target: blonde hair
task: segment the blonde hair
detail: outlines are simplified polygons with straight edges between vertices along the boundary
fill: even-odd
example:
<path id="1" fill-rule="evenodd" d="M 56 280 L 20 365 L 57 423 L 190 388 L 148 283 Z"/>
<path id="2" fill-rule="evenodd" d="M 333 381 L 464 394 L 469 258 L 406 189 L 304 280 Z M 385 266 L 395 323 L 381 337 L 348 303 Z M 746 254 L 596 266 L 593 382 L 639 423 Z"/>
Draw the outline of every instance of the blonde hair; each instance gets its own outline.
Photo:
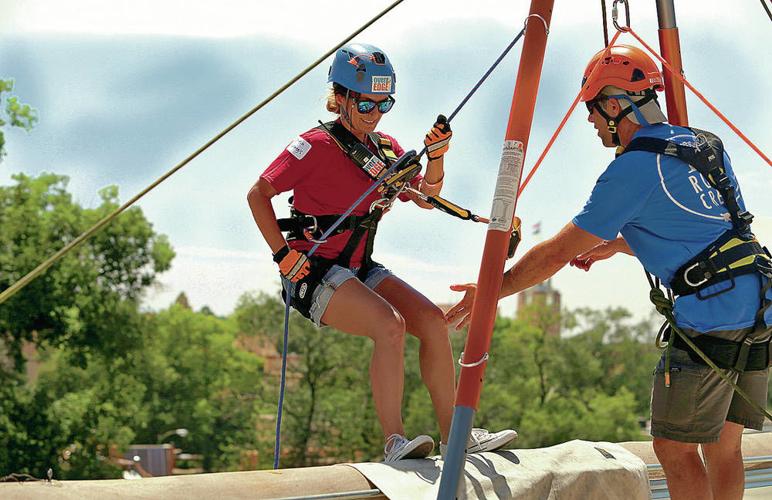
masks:
<path id="1" fill-rule="evenodd" d="M 340 107 L 336 100 L 336 95 L 347 96 L 356 99 L 361 95 L 357 92 L 351 91 L 342 85 L 333 82 L 332 87 L 328 91 L 326 99 L 326 108 L 330 113 L 340 114 Z"/>
<path id="2" fill-rule="evenodd" d="M 335 98 L 336 94 L 335 88 L 331 87 L 328 91 L 326 99 L 326 109 L 330 112 L 336 114 L 340 114 L 340 107 Z"/>

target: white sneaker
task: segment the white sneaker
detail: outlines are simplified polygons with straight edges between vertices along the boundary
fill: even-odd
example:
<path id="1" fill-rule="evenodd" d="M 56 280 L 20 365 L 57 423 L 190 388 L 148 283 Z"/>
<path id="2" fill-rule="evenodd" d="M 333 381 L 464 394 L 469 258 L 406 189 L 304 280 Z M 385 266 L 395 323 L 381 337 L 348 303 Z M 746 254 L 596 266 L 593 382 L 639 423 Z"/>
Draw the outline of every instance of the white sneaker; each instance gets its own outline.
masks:
<path id="1" fill-rule="evenodd" d="M 509 429 L 494 433 L 490 433 L 488 430 L 480 428 L 473 428 L 468 441 L 466 451 L 467 454 L 499 450 L 516 439 L 518 435 L 516 431 Z M 440 452 L 443 459 L 445 458 L 447 450 L 447 444 L 440 442 Z"/>
<path id="2" fill-rule="evenodd" d="M 384 446 L 385 463 L 395 462 L 402 459 L 412 459 L 425 458 L 430 455 L 434 448 L 434 441 L 430 436 L 424 435 L 420 435 L 411 440 L 399 434 L 392 434 L 387 438 L 385 448 Z"/>

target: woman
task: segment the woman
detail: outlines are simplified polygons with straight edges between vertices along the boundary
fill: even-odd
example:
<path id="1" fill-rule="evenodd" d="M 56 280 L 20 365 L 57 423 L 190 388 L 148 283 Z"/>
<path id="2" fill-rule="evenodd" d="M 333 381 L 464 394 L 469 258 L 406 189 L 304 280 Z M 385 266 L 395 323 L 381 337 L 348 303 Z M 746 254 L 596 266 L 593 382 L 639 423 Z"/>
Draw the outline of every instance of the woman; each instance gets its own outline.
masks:
<path id="1" fill-rule="evenodd" d="M 433 208 L 414 193 L 396 186 L 378 189 L 358 205 L 337 231 L 323 242 L 309 259 L 306 255 L 323 234 L 386 170 L 404 152 L 394 138 L 375 130 L 382 116 L 393 107 L 396 78 L 391 63 L 380 49 L 366 44 L 350 44 L 337 51 L 327 79 L 332 85 L 326 108 L 339 116 L 337 120 L 300 134 L 267 168 L 247 196 L 255 220 L 280 269 L 285 291 L 293 284 L 292 306 L 319 326 L 326 325 L 352 335 L 369 337 L 375 342 L 369 373 L 375 406 L 385 438 L 385 462 L 429 456 L 435 446 L 431 437 L 425 435 L 406 439 L 401 415 L 404 376 L 403 361 L 404 338 L 406 331 L 420 339 L 420 362 L 422 378 L 429 391 L 440 427 L 442 452 L 449 435 L 454 398 L 454 367 L 448 332 L 442 311 L 419 292 L 371 259 L 373 238 L 378 221 L 396 198 L 427 208 Z M 452 132 L 442 115 L 425 138 L 428 160 L 425 176 L 403 177 L 402 182 L 428 196 L 440 194 L 444 174 L 443 160 Z M 514 430 L 493 434 L 475 429 L 472 452 L 496 450 L 516 437 Z M 277 220 L 271 201 L 275 195 L 292 190 L 292 218 Z M 286 241 L 281 231 L 289 232 Z"/>

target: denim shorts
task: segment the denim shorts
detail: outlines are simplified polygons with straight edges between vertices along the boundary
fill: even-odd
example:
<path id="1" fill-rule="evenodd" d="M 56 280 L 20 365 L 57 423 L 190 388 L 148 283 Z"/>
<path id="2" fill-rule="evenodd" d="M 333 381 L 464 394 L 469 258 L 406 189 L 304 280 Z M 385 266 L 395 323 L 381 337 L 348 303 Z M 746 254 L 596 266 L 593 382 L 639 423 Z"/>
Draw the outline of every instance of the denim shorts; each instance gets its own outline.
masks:
<path id="1" fill-rule="evenodd" d="M 308 311 L 296 307 L 296 309 L 318 326 L 323 326 L 321 320 L 337 288 L 350 279 L 357 279 L 358 268 L 349 269 L 338 265 L 333 265 L 318 282 L 313 285 Z M 394 274 L 382 265 L 376 263 L 368 272 L 363 282 L 369 289 L 373 290 L 386 278 Z M 288 280 L 282 278 L 282 284 L 286 293 L 289 284 Z"/>
<path id="2" fill-rule="evenodd" d="M 651 436 L 687 443 L 706 443 L 717 442 L 725 421 L 731 422 L 761 431 L 765 415 L 752 407 L 708 366 L 693 361 L 687 351 L 672 347 L 670 365 L 670 387 L 664 386 L 664 353 L 654 373 L 651 403 Z M 768 380 L 768 369 L 740 373 L 733 370 L 725 370 L 730 379 L 740 387 L 756 403 L 766 408 Z M 713 332 L 734 341 L 740 340 L 739 332 Z M 691 336 L 697 332 L 684 330 Z"/>

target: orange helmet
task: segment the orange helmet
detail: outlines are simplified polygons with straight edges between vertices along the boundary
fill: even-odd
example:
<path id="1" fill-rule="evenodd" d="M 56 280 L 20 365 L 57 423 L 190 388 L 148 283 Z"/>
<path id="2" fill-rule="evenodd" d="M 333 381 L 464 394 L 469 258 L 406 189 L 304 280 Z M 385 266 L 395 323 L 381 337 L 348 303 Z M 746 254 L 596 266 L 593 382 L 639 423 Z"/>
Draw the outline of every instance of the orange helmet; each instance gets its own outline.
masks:
<path id="1" fill-rule="evenodd" d="M 650 88 L 659 91 L 664 90 L 663 76 L 654 61 L 639 48 L 628 45 L 615 45 L 609 48 L 609 53 L 603 58 L 606 49 L 601 50 L 592 57 L 585 70 L 582 82 L 583 87 L 593 70 L 600 61 L 601 66 L 586 89 L 582 92 L 581 101 L 589 101 L 596 97 L 605 86 L 612 85 L 631 92 L 640 92 Z"/>

